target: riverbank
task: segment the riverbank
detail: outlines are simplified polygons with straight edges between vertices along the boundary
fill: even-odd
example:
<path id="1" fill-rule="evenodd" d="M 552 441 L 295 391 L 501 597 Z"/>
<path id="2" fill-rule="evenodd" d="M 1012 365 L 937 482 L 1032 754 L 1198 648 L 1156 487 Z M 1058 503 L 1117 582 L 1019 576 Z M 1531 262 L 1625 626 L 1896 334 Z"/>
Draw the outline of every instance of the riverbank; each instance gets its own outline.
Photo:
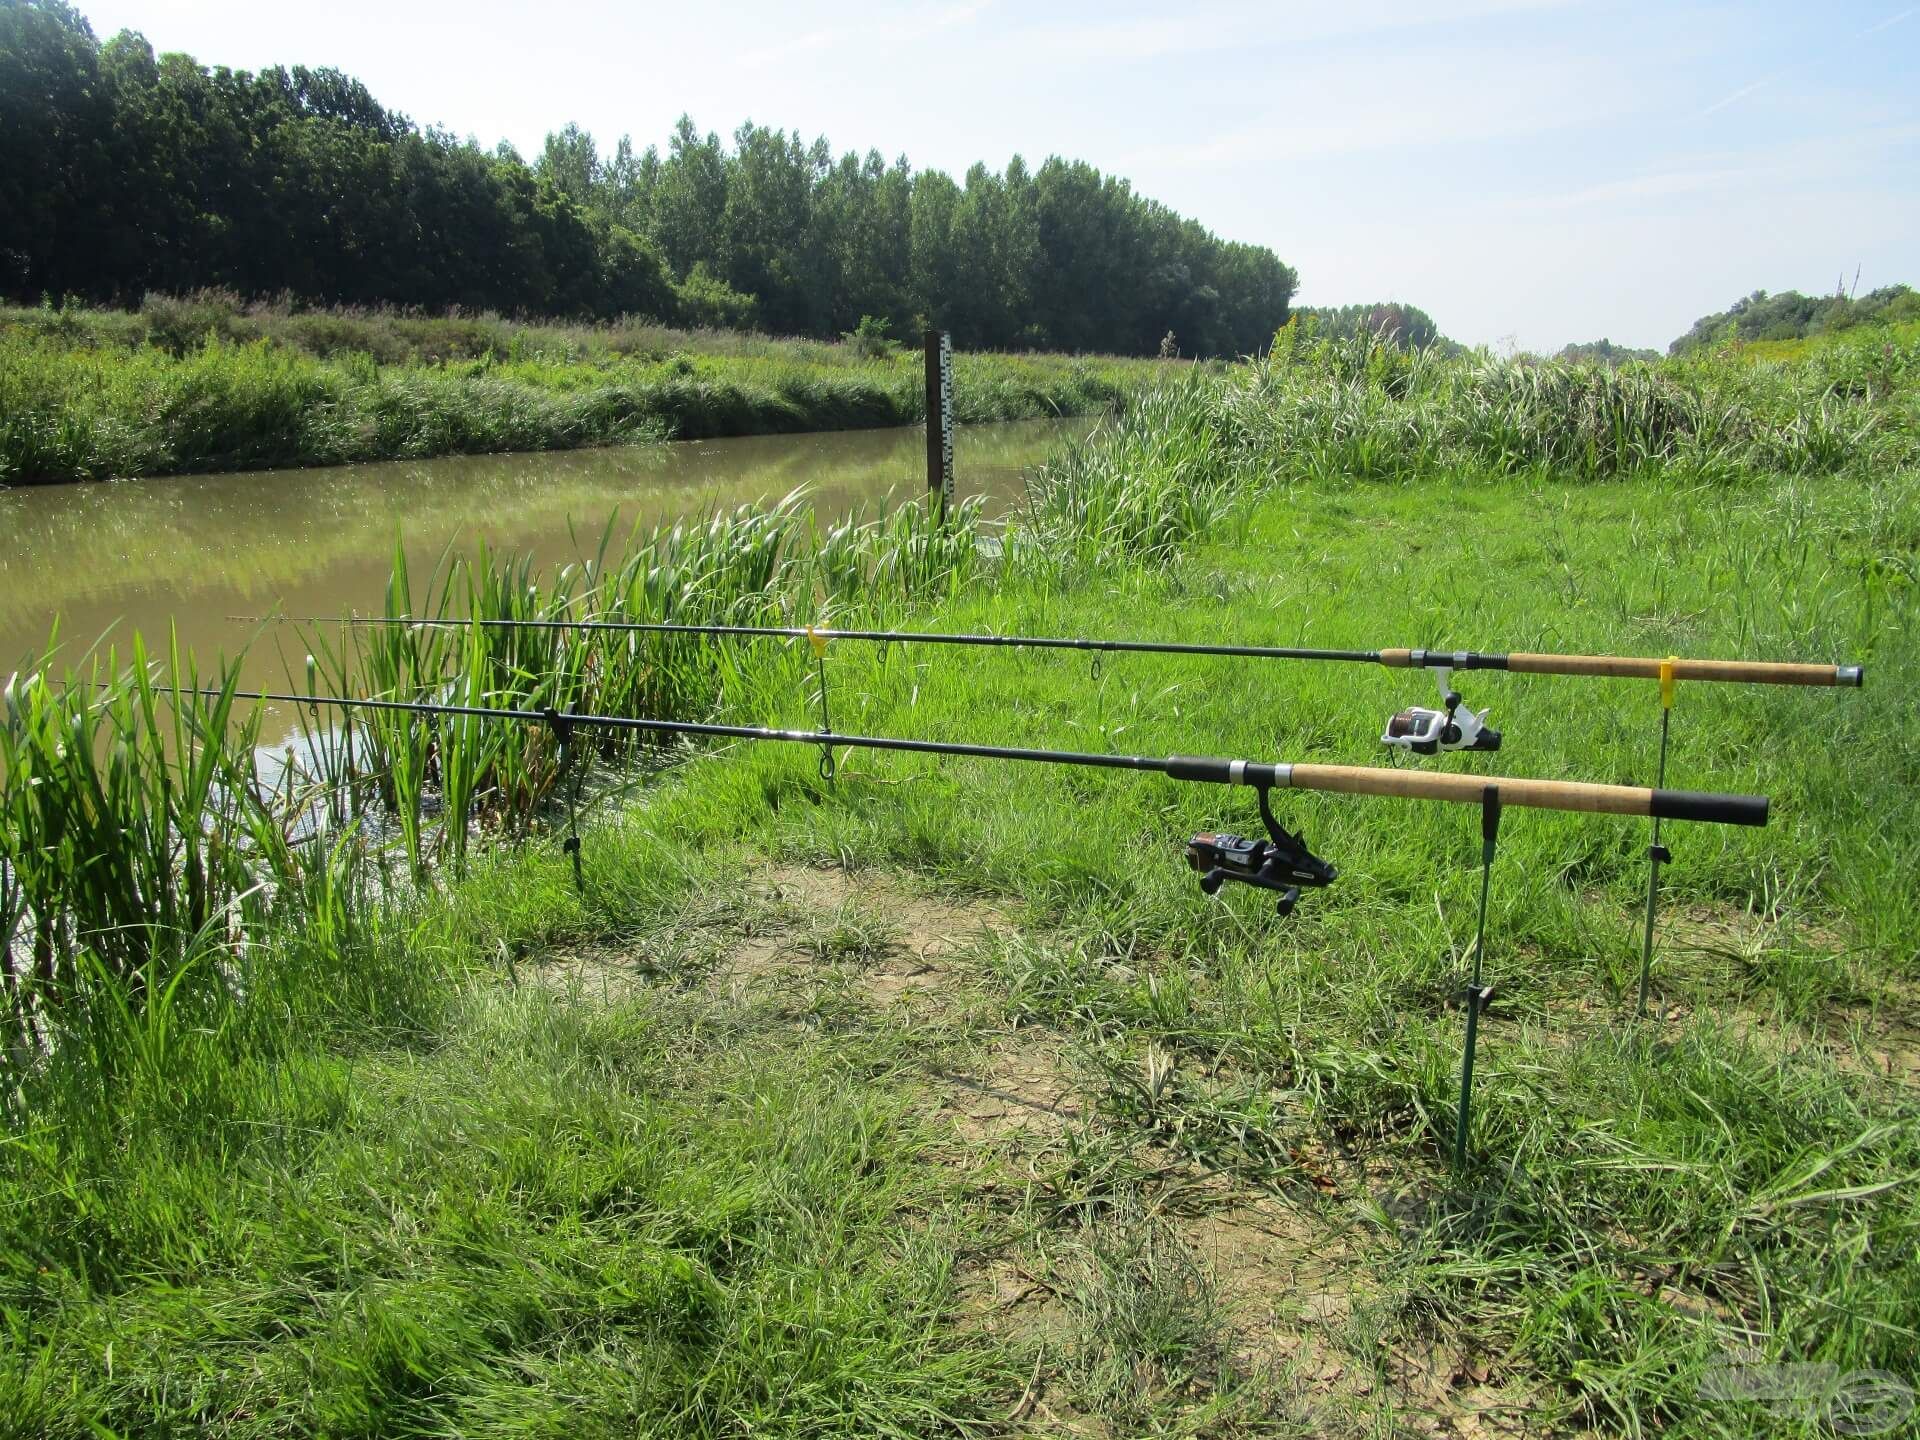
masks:
<path id="1" fill-rule="evenodd" d="M 918 352 L 867 340 L 829 344 L 706 331 L 684 332 L 644 323 L 585 326 L 518 324 L 490 316 L 438 318 L 367 312 L 292 312 L 216 299 L 155 302 L 142 312 L 0 308 L 0 484 L 13 485 L 335 464 L 371 460 L 565 449 L 663 439 L 691 439 L 912 425 L 924 420 L 924 366 Z M 961 353 L 956 358 L 956 418 L 963 423 L 1089 415 L 1123 407 L 1129 397 L 1190 365 L 1123 358 Z"/>
<path id="2" fill-rule="evenodd" d="M 74 972 L 56 1015 L 68 1042 L 15 1079 L 0 1194 L 13 1218 L 0 1297 L 18 1337 L 0 1400 L 25 1434 L 212 1429 L 230 1433 L 868 1434 L 1459 1431 L 1522 1415 L 1538 1430 L 1778 1435 L 1781 1421 L 1740 1386 L 1739 1358 L 1902 1376 L 1920 1323 L 1920 973 L 1915 639 L 1920 485 L 1896 419 L 1826 405 L 1851 451 L 1788 443 L 1748 415 L 1708 436 L 1632 430 L 1602 472 L 1582 433 L 1521 425 L 1524 376 L 1358 376 L 1258 373 L 1154 398 L 1055 466 L 999 561 L 915 523 L 816 537 L 777 517 L 731 521 L 565 581 L 494 568 L 467 602 L 539 609 L 562 587 L 645 618 L 860 618 L 946 629 L 1365 647 L 1408 645 L 1862 661 L 1861 692 L 1680 686 L 1668 783 L 1772 795 L 1766 830 L 1671 826 L 1653 1020 L 1633 1019 L 1646 827 L 1606 817 L 1510 812 L 1494 872 L 1472 1166 L 1446 1168 L 1481 847 L 1477 815 L 1409 802 L 1287 794 L 1280 808 L 1341 874 L 1282 924 L 1264 894 L 1201 895 L 1180 854 L 1189 833 L 1257 825 L 1244 792 L 1129 774 L 858 753 L 824 782 L 811 746 L 700 752 L 586 810 L 577 893 L 538 727 L 392 729 L 368 778 L 452 764 L 477 843 L 380 896 L 372 842 L 344 816 L 322 845 L 264 848 L 276 885 L 210 842 L 210 897 L 245 923 L 174 932 L 92 911 L 72 927 L 149 968 Z M 833 647 L 827 659 L 837 729 L 954 740 L 1364 764 L 1390 710 L 1433 700 L 1406 671 L 1139 657 Z M 356 679 L 394 687 L 459 673 L 467 692 L 813 726 L 806 647 L 497 646 L 468 632 L 409 632 Z M 1652 685 L 1477 673 L 1457 678 L 1507 735 L 1499 755 L 1425 762 L 1449 770 L 1647 783 L 1660 724 Z M 1405 430 L 1409 413 L 1429 418 L 1423 484 L 1356 483 L 1331 472 L 1337 446 Z M 50 778 L 84 763 L 68 712 L 30 731 Z M 1443 414 L 1440 387 L 1519 398 L 1500 426 Z M 77 783 L 7 789 L 7 825 L 21 828 Z M 1817 389 L 1805 377 L 1760 377 L 1769 406 Z M 81 803 L 65 843 L 94 854 Z"/>

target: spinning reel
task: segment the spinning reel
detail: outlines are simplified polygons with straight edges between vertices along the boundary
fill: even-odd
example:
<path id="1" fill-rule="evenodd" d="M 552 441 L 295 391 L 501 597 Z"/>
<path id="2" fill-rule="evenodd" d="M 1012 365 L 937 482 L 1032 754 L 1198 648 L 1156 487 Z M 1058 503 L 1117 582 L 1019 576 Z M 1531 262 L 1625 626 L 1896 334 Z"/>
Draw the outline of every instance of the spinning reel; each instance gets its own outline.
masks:
<path id="1" fill-rule="evenodd" d="M 1257 789 L 1259 811 L 1270 837 L 1265 841 L 1224 833 L 1202 833 L 1191 838 L 1185 850 L 1188 863 L 1199 875 L 1202 892 L 1212 896 L 1229 880 L 1279 892 L 1278 913 L 1283 919 L 1293 911 L 1303 887 L 1325 887 L 1338 877 L 1336 868 L 1311 853 L 1302 837 L 1280 827 L 1270 807 L 1268 787 L 1261 786 Z"/>
<path id="2" fill-rule="evenodd" d="M 1434 667 L 1444 706 L 1442 710 L 1423 707 L 1411 707 L 1391 716 L 1381 738 L 1384 744 L 1424 756 L 1453 750 L 1497 751 L 1501 743 L 1501 733 L 1484 724 L 1491 709 L 1478 712 L 1462 706 L 1462 697 L 1449 686 L 1450 668 Z"/>

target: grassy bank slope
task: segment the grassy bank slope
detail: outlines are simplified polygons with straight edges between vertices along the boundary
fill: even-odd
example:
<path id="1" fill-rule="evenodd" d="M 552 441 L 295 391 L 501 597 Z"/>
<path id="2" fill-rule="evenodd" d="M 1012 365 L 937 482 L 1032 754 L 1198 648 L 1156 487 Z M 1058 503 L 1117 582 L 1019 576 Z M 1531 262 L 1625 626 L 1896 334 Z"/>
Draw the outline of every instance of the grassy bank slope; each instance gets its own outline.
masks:
<path id="1" fill-rule="evenodd" d="M 518 324 L 492 317 L 430 318 L 371 312 L 291 312 L 215 299 L 155 302 L 142 312 L 0 309 L 0 484 L 24 484 L 474 453 L 560 449 L 625 442 L 907 425 L 924 419 L 924 368 L 918 353 L 867 343 L 825 344 L 714 332 L 680 332 L 641 322 L 597 327 Z M 956 360 L 956 412 L 962 423 L 1086 414 L 1113 408 L 1171 371 L 1172 363 L 1123 359 L 961 354 Z"/>
<path id="2" fill-rule="evenodd" d="M 1540 457 L 1544 428 L 1502 467 L 1464 414 L 1417 485 L 1336 483 L 1307 439 L 1343 404 L 1382 425 L 1428 392 L 1361 377 L 1265 376 L 1156 400 L 1059 468 L 997 574 L 921 532 L 827 546 L 751 606 L 917 620 L 940 626 L 1345 646 L 1436 645 L 1865 661 L 1865 691 L 1781 693 L 1682 685 L 1668 783 L 1771 793 L 1777 818 L 1764 832 L 1674 826 L 1654 1021 L 1630 1018 L 1646 829 L 1622 820 L 1515 812 L 1495 870 L 1474 1161 L 1463 1177 L 1445 1169 L 1480 843 L 1474 814 L 1387 801 L 1287 795 L 1283 811 L 1343 873 L 1282 925 L 1259 894 L 1199 895 L 1178 851 L 1193 830 L 1254 824 L 1244 795 L 1141 776 L 860 754 L 823 783 L 811 747 L 740 747 L 689 761 L 588 814 L 584 896 L 550 844 L 484 850 L 407 899 L 377 900 L 351 831 L 311 848 L 245 945 L 149 934 L 154 995 L 78 971 L 50 1010 L 65 1042 L 15 1075 L 0 1181 L 12 1221 L 1 1299 L 14 1340 L 0 1411 L 21 1432 L 603 1434 L 1430 1433 L 1528 1416 L 1540 1430 L 1726 1436 L 1822 1433 L 1818 1407 L 1785 1418 L 1708 1382 L 1730 1356 L 1904 1374 L 1920 1333 L 1919 946 L 1920 749 L 1911 730 L 1920 472 L 1896 463 L 1900 400 L 1854 400 L 1871 442 L 1837 458 L 1784 446 L 1753 418 L 1596 484 Z M 1364 763 L 1419 676 L 1325 666 L 997 655 L 841 646 L 829 653 L 835 724 L 849 732 Z M 1651 685 L 1489 675 L 1463 678 L 1508 736 L 1500 756 L 1441 760 L 1450 769 L 1647 783 L 1659 720 Z M 626 671 L 648 706 L 811 724 L 805 652 L 684 650 Z"/>

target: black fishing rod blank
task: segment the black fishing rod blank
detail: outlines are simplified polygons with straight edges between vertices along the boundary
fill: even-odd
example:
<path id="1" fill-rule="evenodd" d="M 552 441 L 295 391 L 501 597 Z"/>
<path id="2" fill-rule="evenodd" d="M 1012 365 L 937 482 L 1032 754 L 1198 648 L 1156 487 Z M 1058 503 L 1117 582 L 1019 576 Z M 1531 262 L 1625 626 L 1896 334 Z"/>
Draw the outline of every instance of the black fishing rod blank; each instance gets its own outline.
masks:
<path id="1" fill-rule="evenodd" d="M 1760 826 L 1768 821 L 1767 797 L 1528 778 L 1497 778 L 1356 766 L 1273 762 L 1175 755 L 1159 757 L 993 745 L 583 713 L 234 689 L 233 698 L 276 703 L 515 720 L 629 732 L 806 744 L 947 756 L 1156 772 L 1176 780 L 1479 804 L 1485 785 L 1498 784 L 1505 804 L 1531 808 Z M 189 692 L 212 696 L 223 692 L 206 688 Z"/>
<path id="2" fill-rule="evenodd" d="M 1348 649 L 1009 635 L 981 632 L 937 632 L 576 619 L 470 618 L 419 619 L 402 616 L 305 616 L 229 616 L 232 621 L 381 626 L 455 626 L 673 634 L 743 638 L 777 638 L 973 647 L 1052 649 L 1107 653 L 1146 653 L 1373 664 L 1395 669 L 1486 670 L 1516 673 L 1657 680 L 1670 662 L 1675 678 L 1684 680 L 1858 688 L 1863 684 L 1863 666 L 1727 660 L 1672 660 L 1618 656 L 1567 655 L 1524 652 L 1498 653 L 1428 649 Z"/>
<path id="3" fill-rule="evenodd" d="M 1285 660 L 1384 663 L 1380 651 L 1102 639 L 1090 637 L 1047 637 L 993 634 L 989 632 L 926 632 L 798 626 L 762 626 L 597 620 L 499 618 L 464 619 L 460 618 L 419 619 L 389 616 L 305 616 L 228 616 L 229 620 L 252 623 L 337 624 L 356 626 L 482 627 L 541 630 L 577 630 L 762 639 L 797 639 L 970 647 L 1048 649 L 1109 653 L 1156 653 Z"/>
<path id="4" fill-rule="evenodd" d="M 808 639 L 819 656 L 828 642 L 842 640 L 862 643 L 1072 651 L 1102 654 L 1137 653 L 1289 661 L 1375 664 L 1392 669 L 1422 668 L 1434 671 L 1442 707 L 1411 706 L 1390 717 L 1381 735 L 1382 744 L 1411 755 L 1427 756 L 1454 751 L 1499 751 L 1503 734 L 1486 723 L 1489 711 L 1467 708 L 1450 681 L 1454 670 L 1484 670 L 1528 674 L 1659 679 L 1664 673 L 1676 678 L 1725 682 L 1859 687 L 1863 682 L 1862 666 L 1714 660 L 1660 660 L 1631 657 L 1478 652 L 1403 648 L 1372 650 L 995 634 L 982 632 L 939 632 L 549 618 L 416 619 L 400 616 L 276 617 L 290 622 L 358 626 L 465 626 L 546 631 L 596 631 L 741 639 Z M 262 617 L 230 617 L 258 622 Z"/>
<path id="5" fill-rule="evenodd" d="M 1279 893 L 1278 913 L 1291 914 L 1302 887 L 1324 887 L 1337 877 L 1336 869 L 1310 852 L 1303 838 L 1284 829 L 1270 810 L 1270 790 L 1299 789 L 1481 805 L 1487 784 L 1498 785 L 1505 803 L 1524 807 L 1757 826 L 1767 823 L 1769 802 L 1765 797 L 1521 778 L 1490 780 L 1475 776 L 1353 766 L 1281 763 L 1177 755 L 1160 757 L 990 745 L 688 721 L 279 692 L 235 690 L 232 698 L 300 705 L 522 721 L 546 725 L 565 748 L 578 728 L 598 728 L 617 732 L 814 745 L 826 752 L 841 748 L 1160 773 L 1179 781 L 1253 786 L 1269 839 L 1261 842 L 1222 832 L 1205 832 L 1189 840 L 1185 855 L 1209 895 L 1229 880 Z M 829 760 L 820 767 L 823 778 L 833 778 Z M 578 865 L 577 840 L 569 843 Z"/>

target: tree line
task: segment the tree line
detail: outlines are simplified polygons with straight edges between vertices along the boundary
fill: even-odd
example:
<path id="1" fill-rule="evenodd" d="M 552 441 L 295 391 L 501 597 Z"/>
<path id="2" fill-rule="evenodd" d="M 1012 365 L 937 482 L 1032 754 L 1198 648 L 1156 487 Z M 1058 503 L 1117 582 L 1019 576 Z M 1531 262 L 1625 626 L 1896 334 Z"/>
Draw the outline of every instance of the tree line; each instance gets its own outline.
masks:
<path id="1" fill-rule="evenodd" d="M 101 43 L 67 0 L 0 0 L 0 290 L 17 299 L 73 296 L 110 303 L 208 287 L 321 302 L 607 318 L 623 315 L 823 337 L 854 330 L 868 316 L 900 337 L 929 322 L 951 330 L 961 347 L 1218 355 L 1258 351 L 1286 319 L 1297 276 L 1267 248 L 1225 241 L 1092 166 L 1055 157 L 1030 170 L 1017 155 L 999 172 L 976 163 L 961 180 L 876 153 L 835 155 L 826 141 L 746 123 L 725 143 L 683 117 L 663 151 L 622 139 L 609 153 L 574 125 L 553 134 L 531 164 L 504 144 L 491 151 L 383 107 L 359 81 L 332 69 L 231 70 L 156 51 L 133 31 Z"/>

